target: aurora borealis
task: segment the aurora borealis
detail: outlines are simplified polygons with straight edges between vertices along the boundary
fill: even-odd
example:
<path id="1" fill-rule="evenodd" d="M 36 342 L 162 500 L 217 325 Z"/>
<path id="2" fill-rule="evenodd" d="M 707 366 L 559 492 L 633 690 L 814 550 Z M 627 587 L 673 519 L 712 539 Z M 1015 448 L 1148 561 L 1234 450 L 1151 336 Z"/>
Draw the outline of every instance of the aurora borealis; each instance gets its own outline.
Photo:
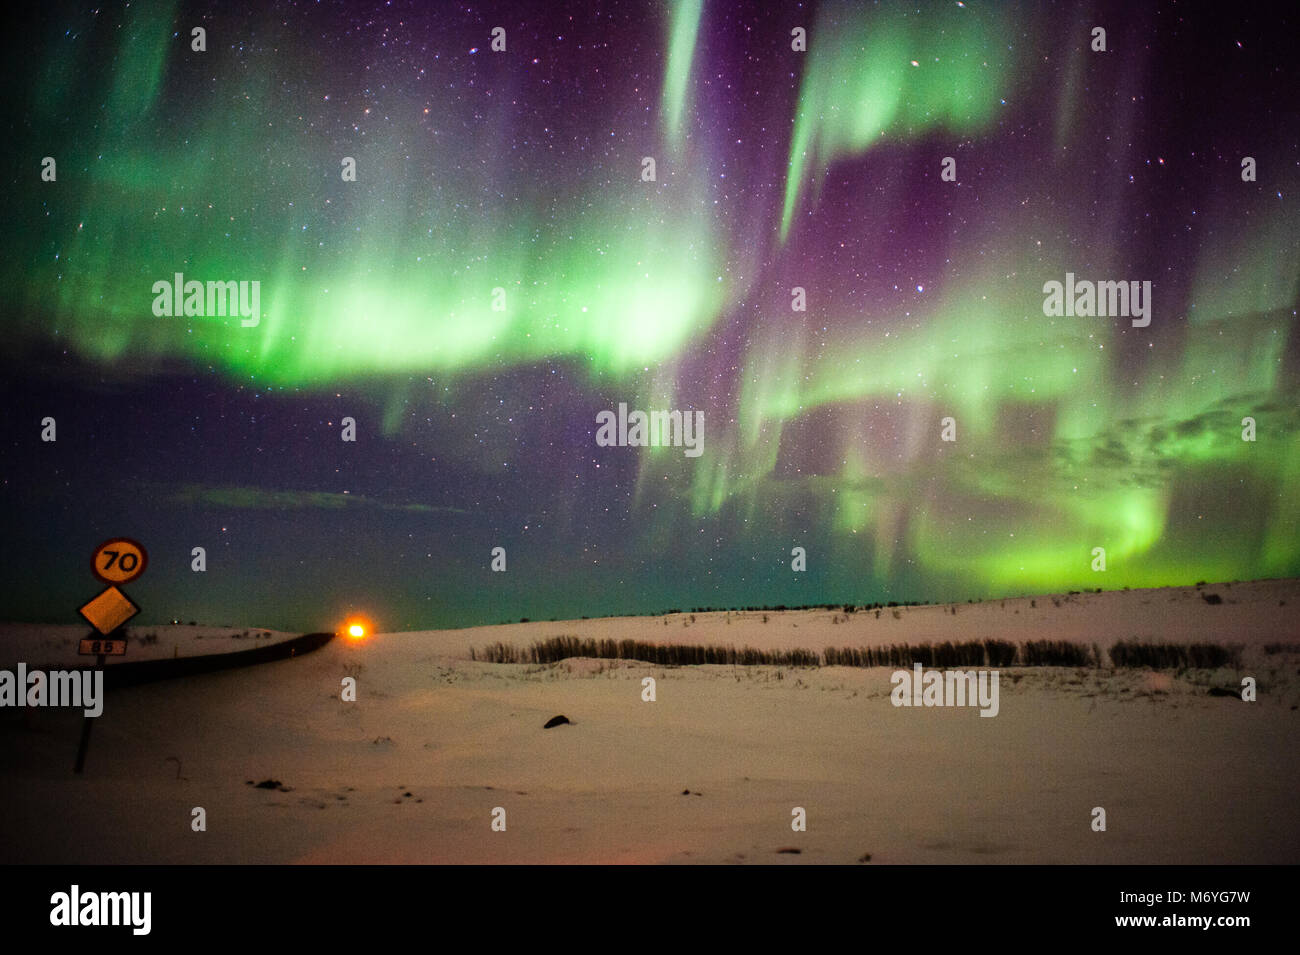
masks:
<path id="1" fill-rule="evenodd" d="M 683 0 L 677 3 L 434 4 L 270 3 L 259 13 L 194 4 L 46 5 L 27 14 L 31 49 L 9 66 L 10 218 L 4 241 L 4 524 L 10 541 L 0 615 L 66 622 L 93 589 L 85 561 L 100 538 L 127 534 L 150 548 L 150 571 L 133 589 L 148 622 L 173 618 L 296 629 L 328 627 L 353 609 L 400 629 L 691 607 L 981 598 L 1072 589 L 1152 586 L 1300 575 L 1300 345 L 1300 124 L 1294 14 L 1225 8 L 1201 17 L 1172 4 L 763 4 Z M 1043 284 L 1069 274 L 1153 283 L 1152 321 L 1043 314 Z M 597 447 L 596 415 L 619 405 L 704 413 L 703 454 L 653 447 Z M 152 284 L 186 278 L 260 282 L 262 319 L 154 316 Z M 507 572 L 488 569 L 494 546 L 507 548 Z M 343 416 L 357 421 L 357 442 L 339 440 Z M 57 442 L 40 441 L 43 417 L 57 419 Z M 807 549 L 808 571 L 791 571 L 793 546 Z M 206 572 L 190 571 L 193 546 L 208 551 Z M 1091 569 L 1093 547 L 1106 548 L 1106 572 Z M 806 29 L 807 51 L 791 50 L 793 28 Z M 1257 179 L 1242 181 L 1242 157 L 1257 161 Z M 41 180 L 45 156 L 57 160 L 56 181 Z M 956 442 L 940 440 L 943 418 L 955 420 Z M 192 28 L 206 30 L 206 51 L 192 50 Z"/>

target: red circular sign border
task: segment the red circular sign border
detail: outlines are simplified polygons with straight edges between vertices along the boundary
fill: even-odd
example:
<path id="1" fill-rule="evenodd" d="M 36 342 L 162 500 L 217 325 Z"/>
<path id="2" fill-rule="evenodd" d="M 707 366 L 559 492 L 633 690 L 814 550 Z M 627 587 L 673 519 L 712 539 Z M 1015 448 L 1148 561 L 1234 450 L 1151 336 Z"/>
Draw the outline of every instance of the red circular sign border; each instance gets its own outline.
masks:
<path id="1" fill-rule="evenodd" d="M 105 541 L 96 547 L 90 559 L 92 572 L 95 577 L 102 582 L 114 586 L 123 586 L 136 580 L 144 573 L 148 565 L 148 554 L 144 546 L 134 539 L 123 537 L 117 537 Z M 116 543 L 123 543 L 131 545 L 138 550 L 141 556 L 141 564 L 138 572 L 128 579 L 121 581 L 113 580 L 102 576 L 96 564 L 96 559 L 105 548 Z"/>

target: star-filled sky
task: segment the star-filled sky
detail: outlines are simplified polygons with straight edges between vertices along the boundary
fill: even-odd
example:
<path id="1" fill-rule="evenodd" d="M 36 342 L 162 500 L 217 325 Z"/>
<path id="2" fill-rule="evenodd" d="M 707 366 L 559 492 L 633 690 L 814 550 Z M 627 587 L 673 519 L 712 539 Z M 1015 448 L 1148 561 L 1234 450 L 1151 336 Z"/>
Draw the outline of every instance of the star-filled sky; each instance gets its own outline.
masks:
<path id="1" fill-rule="evenodd" d="M 3 306 L 0 618 L 68 622 L 97 589 L 87 562 L 100 539 L 130 535 L 149 548 L 149 571 L 127 588 L 148 621 L 187 620 L 292 629 L 331 629 L 350 611 L 395 630 L 690 607 L 984 598 L 1038 592 L 1289 576 L 1300 574 L 1300 344 L 1300 76 L 1296 13 L 1239 3 L 1199 12 L 1175 3 L 582 3 L 519 3 L 41 4 L 10 28 L 24 48 L 7 62 L 8 173 Z M 704 413 L 703 450 L 596 446 L 597 413 L 618 407 Z M 188 279 L 260 282 L 260 318 L 154 315 L 154 282 Z M 1045 282 L 1151 281 L 1152 319 L 1044 314 Z M 506 548 L 506 572 L 490 570 L 492 548 Z M 807 571 L 792 570 L 791 548 L 806 548 Z M 341 441 L 344 417 L 356 419 L 356 442 Z M 56 419 L 56 441 L 41 441 L 43 418 Z M 190 569 L 197 546 L 207 549 L 207 571 Z"/>

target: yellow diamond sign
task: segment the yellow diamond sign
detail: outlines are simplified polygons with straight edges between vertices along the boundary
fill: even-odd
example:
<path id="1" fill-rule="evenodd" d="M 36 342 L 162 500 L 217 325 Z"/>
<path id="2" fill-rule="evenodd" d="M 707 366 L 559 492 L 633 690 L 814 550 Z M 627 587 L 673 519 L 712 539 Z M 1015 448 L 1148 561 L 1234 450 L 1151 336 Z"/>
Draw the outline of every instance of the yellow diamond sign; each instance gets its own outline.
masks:
<path id="1" fill-rule="evenodd" d="M 140 608 L 116 587 L 110 586 L 98 596 L 79 609 L 80 614 L 101 634 L 108 635 L 138 613 Z"/>

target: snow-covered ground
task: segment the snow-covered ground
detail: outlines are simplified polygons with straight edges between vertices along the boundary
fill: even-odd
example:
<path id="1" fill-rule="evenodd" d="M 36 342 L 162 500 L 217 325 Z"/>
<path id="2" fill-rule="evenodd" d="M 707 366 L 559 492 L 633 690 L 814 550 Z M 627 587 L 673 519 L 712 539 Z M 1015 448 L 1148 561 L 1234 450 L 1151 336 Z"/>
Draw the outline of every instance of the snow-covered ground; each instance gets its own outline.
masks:
<path id="1" fill-rule="evenodd" d="M 518 624 L 418 633 L 420 638 L 444 653 L 455 654 L 501 641 L 521 647 L 557 635 L 654 642 L 748 646 L 764 650 L 800 648 L 816 651 L 834 647 L 994 639 L 1022 642 L 1043 639 L 1064 640 L 1107 647 L 1117 641 L 1134 639 L 1178 643 L 1207 642 L 1255 646 L 1300 638 L 1300 579 L 1174 588 L 1040 596 L 981 602 L 890 608 L 852 613 L 824 610 L 772 612 L 748 611 L 674 614 L 654 617 L 628 617 Z M 1221 604 L 1208 603 L 1206 597 L 1219 597 Z"/>
<path id="2" fill-rule="evenodd" d="M 1300 581 L 1203 587 L 1224 600 L 1211 605 L 1193 588 L 988 603 L 848 616 L 825 611 L 707 615 L 540 623 L 340 640 L 295 659 L 111 691 L 96 727 L 84 777 L 71 775 L 81 716 L 72 710 L 0 710 L 0 762 L 6 769 L 0 804 L 0 862 L 269 863 L 300 862 L 789 862 L 954 863 L 1300 863 L 1300 653 L 1265 646 L 1300 642 Z M 548 666 L 471 662 L 468 649 L 500 641 L 520 646 L 558 634 L 777 648 L 974 639 L 1071 639 L 1105 646 L 1122 637 L 1243 644 L 1242 668 L 1188 672 L 1050 668 L 1003 669 L 998 716 L 983 719 L 975 708 L 895 708 L 888 668 L 672 667 L 603 660 L 572 660 Z M 1257 678 L 1258 701 L 1209 694 L 1212 687 L 1235 691 L 1244 675 Z M 207 831 L 191 830 L 193 807 L 206 809 Z M 346 677 L 356 679 L 356 703 L 339 698 Z M 807 832 L 791 831 L 795 807 L 806 810 Z M 642 702 L 644 677 L 656 680 L 656 702 Z M 1107 831 L 1092 830 L 1094 807 L 1106 809 Z M 492 831 L 496 808 L 506 810 L 506 832 Z M 542 729 L 558 713 L 573 723 Z M 225 638 L 234 647 L 266 642 Z"/>

